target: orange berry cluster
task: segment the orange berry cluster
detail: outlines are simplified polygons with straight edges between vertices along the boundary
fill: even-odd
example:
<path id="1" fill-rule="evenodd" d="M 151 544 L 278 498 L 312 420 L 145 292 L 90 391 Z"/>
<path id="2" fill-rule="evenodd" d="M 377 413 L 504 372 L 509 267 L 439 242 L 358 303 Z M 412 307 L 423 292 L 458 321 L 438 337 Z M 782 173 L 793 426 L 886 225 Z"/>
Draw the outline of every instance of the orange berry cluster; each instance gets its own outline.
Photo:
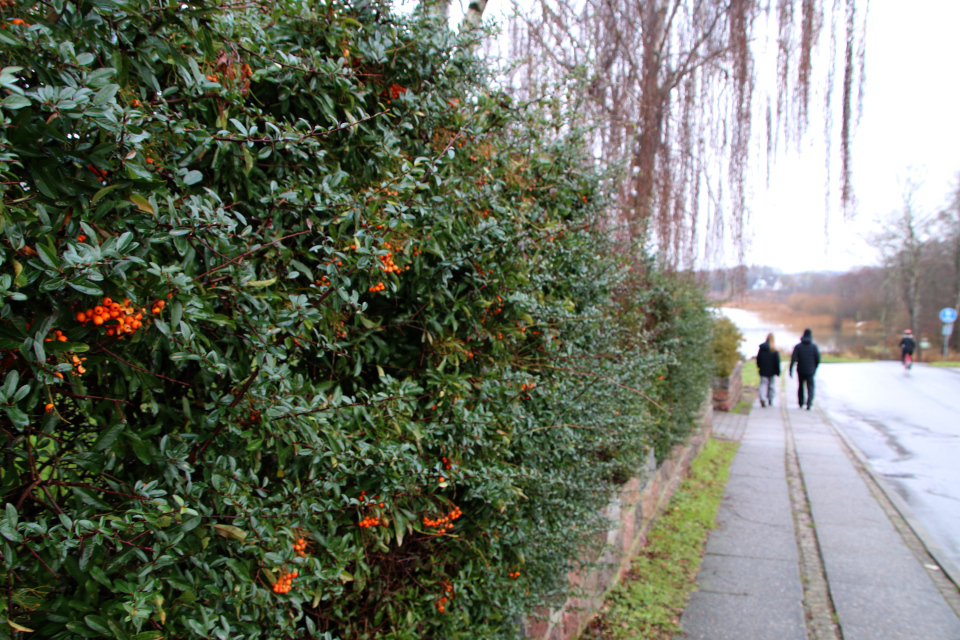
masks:
<path id="1" fill-rule="evenodd" d="M 101 181 L 106 181 L 107 177 L 107 172 L 103 170 L 98 169 L 92 164 L 88 164 L 88 169 Z"/>
<path id="2" fill-rule="evenodd" d="M 387 273 L 397 273 L 401 271 L 400 267 L 396 265 L 393 259 L 393 252 L 391 251 L 386 254 L 378 257 L 382 263 L 381 270 Z M 389 243 L 385 243 L 385 248 L 392 248 Z"/>
<path id="3" fill-rule="evenodd" d="M 59 330 L 54 331 L 54 338 L 47 338 L 43 341 L 48 342 L 55 340 L 63 342 L 66 342 L 67 340 L 66 336 Z"/>
<path id="4" fill-rule="evenodd" d="M 376 293 L 385 290 L 385 286 L 383 282 L 380 282 L 376 285 L 375 285 L 368 287 L 368 291 L 374 293 Z"/>
<path id="5" fill-rule="evenodd" d="M 451 462 L 446 457 L 442 457 L 442 462 L 444 465 L 445 469 L 450 470 L 452 466 Z"/>
<path id="6" fill-rule="evenodd" d="M 149 165 L 154 165 L 153 169 L 159 172 L 163 170 L 163 167 L 159 165 L 155 165 L 155 162 L 153 158 L 147 157 L 145 162 Z"/>
<path id="7" fill-rule="evenodd" d="M 91 309 L 78 312 L 75 317 L 78 322 L 85 325 L 92 322 L 95 326 L 100 326 L 114 319 L 118 324 L 107 327 L 107 336 L 115 335 L 119 338 L 132 333 L 143 326 L 144 318 L 143 311 L 131 306 L 128 298 L 121 304 L 108 297 L 104 297 L 101 304 Z M 155 315 L 159 314 L 165 305 L 165 301 L 158 301 L 153 306 L 152 311 Z"/>
<path id="8" fill-rule="evenodd" d="M 424 516 L 423 521 L 424 526 L 435 528 L 440 530 L 440 532 L 451 530 L 454 526 L 453 521 L 462 516 L 462 513 L 459 507 L 454 506 L 454 509 L 447 515 L 435 520 Z"/>
<path id="9" fill-rule="evenodd" d="M 298 577 L 298 571 L 293 571 L 289 573 L 281 572 L 276 583 L 273 586 L 273 591 L 278 594 L 284 594 L 289 592 L 292 587 L 292 580 Z"/>
<path id="10" fill-rule="evenodd" d="M 360 502 L 366 502 L 367 500 L 365 491 L 361 491 L 361 494 L 359 498 Z M 373 501 L 368 503 L 368 506 L 374 506 L 374 502 L 376 502 L 379 498 L 379 496 L 374 496 Z M 384 508 L 384 503 L 380 501 L 376 506 L 380 508 Z"/>
<path id="11" fill-rule="evenodd" d="M 294 549 L 300 557 L 305 557 L 306 553 L 307 543 L 304 538 L 300 538 L 292 545 Z"/>
<path id="12" fill-rule="evenodd" d="M 86 370 L 82 363 L 87 358 L 81 358 L 71 352 L 67 352 L 66 355 L 69 356 L 75 373 L 80 375 L 84 374 Z M 67 337 L 59 330 L 53 331 L 54 337 L 45 339 L 45 342 L 57 341 L 64 342 L 68 341 Z M 62 374 L 59 372 L 54 372 L 56 376 L 62 378 Z M 52 362 L 55 360 L 51 357 L 48 361 Z"/>
<path id="13" fill-rule="evenodd" d="M 83 375 L 86 371 L 85 367 L 81 363 L 88 358 L 81 358 L 72 353 L 68 355 L 70 355 L 71 363 L 73 366 L 75 373 L 79 375 Z"/>
<path id="14" fill-rule="evenodd" d="M 407 88 L 401 86 L 395 83 L 393 83 L 388 89 L 384 90 L 383 95 L 388 98 L 386 103 L 390 104 L 393 99 L 397 99 L 401 95 L 407 93 Z"/>
<path id="15" fill-rule="evenodd" d="M 315 285 L 322 287 L 326 287 L 330 285 L 330 284 L 329 280 L 327 276 L 322 276 L 319 280 L 315 280 Z"/>
<path id="16" fill-rule="evenodd" d="M 206 75 L 205 78 L 210 81 L 212 82 L 216 82 L 218 83 L 220 81 L 217 75 Z"/>
<path id="17" fill-rule="evenodd" d="M 521 574 L 522 573 L 518 570 L 509 574 L 508 575 L 509 578 L 514 579 L 518 578 Z"/>
<path id="18" fill-rule="evenodd" d="M 382 520 L 377 516 L 367 516 L 358 523 L 361 528 L 366 528 L 378 526 L 382 524 Z M 375 503 L 379 496 L 375 496 L 371 502 L 366 496 L 366 491 L 361 491 L 361 495 L 359 497 L 360 502 L 365 502 L 367 506 L 383 508 L 385 504 L 381 502 Z"/>
<path id="19" fill-rule="evenodd" d="M 440 597 L 435 606 L 441 614 L 445 611 L 445 607 L 447 602 L 454 597 L 452 585 L 448 581 L 444 581 L 443 586 L 445 594 Z"/>
<path id="20" fill-rule="evenodd" d="M 23 20 L 21 19 L 12 19 L 12 24 L 20 26 L 29 27 L 30 25 Z M 9 6 L 13 6 L 13 5 L 12 1 Z"/>

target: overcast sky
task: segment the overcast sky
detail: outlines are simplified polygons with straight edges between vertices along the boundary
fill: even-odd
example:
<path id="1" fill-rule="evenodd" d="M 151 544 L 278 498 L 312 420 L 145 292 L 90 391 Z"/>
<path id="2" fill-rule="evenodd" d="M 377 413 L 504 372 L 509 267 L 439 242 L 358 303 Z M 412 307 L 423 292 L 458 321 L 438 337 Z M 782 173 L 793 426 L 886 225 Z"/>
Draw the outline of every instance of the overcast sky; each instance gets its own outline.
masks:
<path id="1" fill-rule="evenodd" d="M 845 270 L 858 265 L 875 264 L 875 254 L 864 240 L 876 226 L 876 218 L 901 208 L 903 179 L 910 170 L 926 178 L 916 198 L 922 213 L 932 214 L 944 205 L 960 167 L 960 118 L 958 101 L 956 28 L 960 23 L 960 3 L 956 0 L 871 0 L 867 26 L 865 98 L 863 116 L 856 134 L 852 155 L 854 184 L 858 204 L 855 220 L 844 222 L 835 197 L 830 213 L 829 234 L 825 234 L 825 170 L 822 120 L 812 125 L 800 152 L 778 157 L 768 191 L 762 183 L 757 188 L 752 205 L 752 240 L 746 256 L 749 263 L 773 265 L 789 272 L 823 268 Z M 819 45 L 823 53 L 830 45 L 824 34 Z M 839 160 L 834 156 L 834 177 L 839 173 Z"/>
<path id="2" fill-rule="evenodd" d="M 960 167 L 960 92 L 958 85 L 956 31 L 960 21 L 960 0 L 870 0 L 867 26 L 865 99 L 852 151 L 853 180 L 857 203 L 855 218 L 844 221 L 837 194 L 839 171 L 839 110 L 834 116 L 831 168 L 833 183 L 829 214 L 826 207 L 826 156 L 822 101 L 824 67 L 829 49 L 829 16 L 819 38 L 815 76 L 817 95 L 811 99 L 811 124 L 799 148 L 785 152 L 782 142 L 766 188 L 762 117 L 755 117 L 753 156 L 755 166 L 746 254 L 746 263 L 775 266 L 787 273 L 821 269 L 842 270 L 876 263 L 876 254 L 866 241 L 879 218 L 901 208 L 903 180 L 908 173 L 925 177 L 917 198 L 921 213 L 932 214 L 945 204 Z M 763 92 L 775 78 L 776 42 L 769 38 L 761 17 L 756 28 L 757 105 L 766 104 Z M 511 10 L 510 0 L 489 0 L 484 18 L 502 23 Z M 452 0 L 450 25 L 456 27 L 461 21 L 467 0 Z M 836 68 L 836 96 L 841 92 L 842 67 Z M 417 0 L 398 0 L 399 4 L 413 7 Z M 842 32 L 838 41 L 842 51 Z"/>

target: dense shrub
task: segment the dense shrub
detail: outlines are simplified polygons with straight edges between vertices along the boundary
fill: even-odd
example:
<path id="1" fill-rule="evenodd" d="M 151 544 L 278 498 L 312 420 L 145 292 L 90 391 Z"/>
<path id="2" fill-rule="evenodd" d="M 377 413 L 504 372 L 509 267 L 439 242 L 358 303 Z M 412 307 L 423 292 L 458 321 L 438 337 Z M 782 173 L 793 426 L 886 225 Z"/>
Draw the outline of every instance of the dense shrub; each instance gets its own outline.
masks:
<path id="1" fill-rule="evenodd" d="M 730 375 L 738 362 L 742 359 L 739 349 L 744 339 L 742 334 L 734 322 L 726 316 L 719 314 L 714 318 L 712 346 L 713 361 L 715 368 L 714 375 L 718 377 L 725 377 Z"/>
<path id="2" fill-rule="evenodd" d="M 687 429 L 699 382 L 683 376 L 694 345 L 679 338 L 703 321 L 702 303 L 665 285 L 647 295 L 629 321 L 619 317 L 615 293 L 625 277 L 596 224 L 604 205 L 599 178 L 575 136 L 545 138 L 534 110 L 491 90 L 467 40 L 418 17 L 398 18 L 384 5 L 283 1 L 226 10 L 207 2 L 57 0 L 51 5 L 20 6 L 0 34 L 3 50 L 0 155 L 3 184 L 0 334 L 4 448 L 2 537 L 1 638 L 28 627 L 44 638 L 487 638 L 513 635 L 517 620 L 566 590 L 565 571 L 606 525 L 598 514 L 616 482 L 655 446 L 664 451 L 673 423 Z"/>

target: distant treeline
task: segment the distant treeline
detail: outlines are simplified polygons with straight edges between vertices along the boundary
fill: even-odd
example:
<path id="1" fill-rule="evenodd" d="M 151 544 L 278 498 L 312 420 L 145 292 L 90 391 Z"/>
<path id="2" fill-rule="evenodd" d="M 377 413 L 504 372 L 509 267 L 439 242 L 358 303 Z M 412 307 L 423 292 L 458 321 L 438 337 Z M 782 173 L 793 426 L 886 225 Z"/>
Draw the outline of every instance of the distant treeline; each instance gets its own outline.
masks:
<path id="1" fill-rule="evenodd" d="M 844 322 L 866 322 L 892 338 L 911 326 L 909 302 L 905 293 L 901 275 L 895 265 L 863 267 L 846 272 L 813 272 L 798 274 L 784 274 L 772 267 L 754 266 L 714 270 L 700 274 L 708 283 L 711 296 L 717 299 L 732 299 L 746 295 L 753 300 L 762 299 L 783 304 L 804 315 L 829 315 L 838 329 Z M 956 305 L 957 264 L 951 242 L 941 240 L 929 240 L 923 244 L 919 270 L 919 306 L 915 331 L 938 344 L 942 326 L 936 313 L 943 307 Z M 950 345 L 958 348 L 956 332 Z"/>

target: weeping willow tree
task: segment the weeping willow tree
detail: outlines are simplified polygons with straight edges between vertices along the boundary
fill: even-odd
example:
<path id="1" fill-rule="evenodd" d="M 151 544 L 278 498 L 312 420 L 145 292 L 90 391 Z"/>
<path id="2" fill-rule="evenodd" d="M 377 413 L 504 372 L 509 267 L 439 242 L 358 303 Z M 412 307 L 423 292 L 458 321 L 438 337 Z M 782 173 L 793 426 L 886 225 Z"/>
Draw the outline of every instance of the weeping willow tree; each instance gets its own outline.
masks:
<path id="1" fill-rule="evenodd" d="M 772 0 L 762 5 L 756 0 L 537 0 L 532 6 L 518 8 L 508 30 L 511 60 L 508 83 L 522 100 L 536 100 L 549 92 L 566 106 L 564 117 L 592 129 L 595 155 L 603 163 L 621 163 L 627 170 L 618 187 L 618 203 L 610 228 L 627 244 L 651 238 L 668 267 L 693 267 L 700 247 L 716 253 L 733 246 L 742 261 L 750 182 L 751 147 L 766 148 L 767 168 L 781 138 L 799 142 L 808 128 L 814 96 L 815 70 L 820 74 L 827 142 L 835 138 L 833 112 L 840 116 L 840 199 L 846 215 L 852 210 L 850 145 L 859 111 L 862 88 L 867 1 L 859 0 L 788 0 Z M 757 48 L 776 49 L 776 77 L 758 78 Z M 765 136 L 754 134 L 754 120 L 766 119 Z M 842 74 L 841 92 L 835 91 L 837 73 Z M 830 45 L 819 47 L 825 31 Z"/>

